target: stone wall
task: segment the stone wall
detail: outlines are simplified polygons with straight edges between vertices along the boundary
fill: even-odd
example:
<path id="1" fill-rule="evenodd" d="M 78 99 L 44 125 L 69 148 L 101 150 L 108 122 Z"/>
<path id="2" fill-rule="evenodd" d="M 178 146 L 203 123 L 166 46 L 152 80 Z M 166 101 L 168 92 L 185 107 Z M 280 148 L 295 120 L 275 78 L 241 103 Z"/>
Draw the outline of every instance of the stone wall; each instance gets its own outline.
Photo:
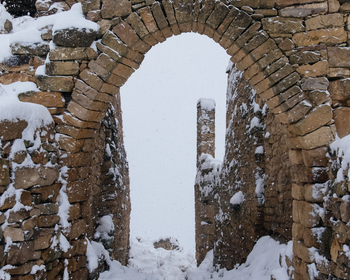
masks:
<path id="1" fill-rule="evenodd" d="M 60 278 L 66 269 L 72 279 L 87 279 L 86 258 L 86 246 L 95 240 L 102 242 L 114 257 L 125 263 L 127 259 L 128 231 L 130 204 L 128 193 L 128 170 L 123 145 L 119 89 L 140 65 L 146 53 L 155 45 L 174 35 L 192 31 L 210 37 L 228 52 L 236 70 L 230 72 L 227 108 L 227 131 L 225 160 L 221 168 L 207 157 L 200 165 L 209 164 L 210 168 L 203 173 L 198 173 L 199 179 L 209 175 L 209 184 L 216 189 L 211 195 L 215 200 L 215 234 L 208 230 L 209 241 L 214 238 L 215 263 L 228 268 L 243 261 L 260 236 L 269 234 L 284 242 L 293 237 L 295 279 L 336 277 L 345 279 L 348 275 L 347 255 L 349 240 L 347 236 L 348 211 L 347 162 L 339 149 L 329 146 L 336 138 L 336 134 L 341 138 L 349 134 L 349 79 L 350 75 L 349 48 L 349 2 L 341 0 L 266 0 L 198 1 L 84 0 L 81 5 L 90 28 L 83 30 L 77 28 L 52 30 L 52 25 L 41 29 L 42 40 L 31 46 L 14 41 L 11 46 L 13 56 L 1 65 L 0 83 L 7 84 L 17 81 L 33 81 L 41 91 L 37 93 L 26 93 L 19 96 L 22 101 L 38 103 L 47 107 L 55 123 L 48 134 L 56 138 L 41 138 L 38 152 L 46 154 L 37 162 L 44 165 L 47 158 L 57 158 L 57 168 L 61 171 L 60 182 L 57 170 L 50 185 L 58 184 L 61 198 L 66 196 L 70 205 L 68 218 L 61 218 L 62 202 L 54 201 L 50 195 L 43 200 L 33 190 L 48 187 L 41 176 L 23 192 L 30 198 L 26 203 L 37 212 L 37 222 L 44 220 L 33 237 L 22 229 L 29 213 L 8 225 L 8 215 L 3 218 L 2 228 L 11 239 L 1 239 L 1 245 L 7 253 L 1 261 L 5 265 L 13 261 L 19 269 L 10 271 L 14 275 L 26 275 L 32 266 L 44 264 L 48 279 Z M 22 120 L 10 125 L 5 122 L 0 123 L 2 191 L 1 208 L 11 199 L 6 194 L 15 180 L 13 162 L 9 157 L 15 139 L 21 140 Z M 36 1 L 38 15 L 48 14 L 60 5 L 70 8 L 74 1 Z M 103 241 L 97 233 L 99 223 L 104 218 L 113 220 L 114 228 Z M 36 160 L 29 144 L 24 143 L 23 153 Z M 43 247 L 32 247 L 38 238 L 50 238 Z M 17 250 L 29 250 L 31 259 L 21 259 Z M 15 138 L 5 141 L 9 126 L 16 131 Z M 1 211 L 8 214 L 18 212 L 13 205 Z M 90 274 L 93 279 L 103 267 L 103 257 L 100 268 Z M 69 244 L 71 249 L 62 252 L 61 244 Z M 46 143 L 51 143 L 57 149 L 45 150 Z M 4 33 L 12 31 L 8 21 Z M 48 48 L 51 41 L 55 44 L 55 48 Z M 96 49 L 90 46 L 96 40 Z M 109 212 L 105 204 L 113 208 Z"/>

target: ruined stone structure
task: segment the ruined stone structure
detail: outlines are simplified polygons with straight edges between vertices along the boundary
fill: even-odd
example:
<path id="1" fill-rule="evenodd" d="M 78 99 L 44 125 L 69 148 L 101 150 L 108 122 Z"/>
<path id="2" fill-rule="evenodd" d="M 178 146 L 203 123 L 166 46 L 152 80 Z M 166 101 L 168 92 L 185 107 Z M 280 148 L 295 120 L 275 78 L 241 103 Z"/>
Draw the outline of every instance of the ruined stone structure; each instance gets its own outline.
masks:
<path id="1" fill-rule="evenodd" d="M 91 241 L 101 242 L 114 258 L 126 264 L 128 256 L 130 201 L 129 192 L 128 165 L 124 149 L 119 89 L 140 65 L 148 50 L 172 36 L 187 32 L 195 32 L 210 37 L 231 56 L 232 66 L 228 73 L 226 153 L 222 166 L 213 160 L 213 107 L 198 103 L 198 155 L 196 185 L 196 228 L 197 258 L 200 263 L 208 250 L 214 249 L 214 263 L 228 269 L 244 261 L 259 237 L 269 234 L 282 242 L 293 240 L 294 259 L 288 260 L 294 279 L 349 279 L 350 206 L 348 180 L 348 166 L 342 164 L 342 154 L 330 147 L 331 142 L 350 134 L 350 51 L 349 47 L 350 3 L 344 0 L 234 0 L 228 1 L 200 0 L 81 0 L 82 8 L 87 19 L 98 24 L 99 28 L 72 29 L 53 29 L 52 25 L 41 29 L 42 41 L 30 46 L 14 42 L 11 46 L 13 57 L 1 64 L 0 84 L 8 84 L 18 81 L 32 81 L 40 88 L 40 92 L 24 92 L 18 96 L 20 101 L 44 105 L 52 116 L 54 122 L 33 132 L 32 140 L 23 139 L 22 133 L 27 126 L 25 119 L 14 122 L 4 121 L 0 122 L 0 266 L 15 279 L 61 279 L 65 272 L 72 279 L 94 279 L 104 268 L 103 255 L 99 267 L 90 272 L 86 267 L 86 252 Z M 58 6 L 68 11 L 77 0 L 61 1 L 36 1 L 37 16 L 54 13 Z M 101 218 L 111 217 L 115 227 L 108 237 L 96 234 Z M 31 275 L 32 266 L 39 268 Z M 11 32 L 9 24 L 4 30 Z M 48 46 L 52 40 L 54 48 Z"/>

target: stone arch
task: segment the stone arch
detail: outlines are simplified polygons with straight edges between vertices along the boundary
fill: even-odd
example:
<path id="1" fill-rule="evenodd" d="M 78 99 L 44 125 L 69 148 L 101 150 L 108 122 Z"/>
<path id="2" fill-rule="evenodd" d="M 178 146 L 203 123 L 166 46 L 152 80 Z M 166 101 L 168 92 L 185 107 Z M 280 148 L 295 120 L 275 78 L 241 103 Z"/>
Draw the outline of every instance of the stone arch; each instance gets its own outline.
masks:
<path id="1" fill-rule="evenodd" d="M 347 60 L 340 61 L 339 53 L 347 55 L 347 50 L 322 44 L 340 44 L 344 42 L 344 23 L 332 23 L 323 36 L 316 41 L 317 29 L 324 27 L 317 22 L 311 23 L 317 27 L 306 28 L 302 19 L 289 20 L 286 16 L 295 16 L 289 6 L 300 3 L 296 0 L 286 4 L 281 1 L 258 1 L 255 10 L 247 7 L 238 7 L 240 1 L 233 1 L 234 7 L 225 2 L 203 1 L 166 1 L 150 3 L 131 1 L 86 0 L 82 2 L 84 11 L 88 19 L 98 22 L 100 28 L 98 36 L 101 40 L 96 43 L 99 53 L 85 45 L 74 46 L 75 52 L 63 45 L 49 52 L 50 61 L 46 65 L 46 76 L 38 76 L 38 84 L 41 90 L 49 92 L 63 92 L 66 96 L 66 108 L 57 110 L 62 116 L 55 116 L 56 132 L 67 136 L 59 140 L 60 166 L 67 166 L 75 170 L 68 179 L 67 192 L 71 203 L 79 205 L 81 212 L 73 222 L 72 232 L 80 230 L 82 234 L 70 239 L 73 250 L 63 258 L 68 258 L 77 253 L 79 247 L 86 249 L 83 236 L 92 237 L 96 219 L 89 219 L 96 189 L 89 177 L 94 172 L 83 170 L 93 162 L 94 138 L 99 134 L 106 114 L 114 115 L 109 106 L 113 101 L 116 113 L 121 121 L 119 89 L 139 66 L 148 50 L 154 45 L 162 42 L 168 37 L 191 31 L 207 35 L 225 49 L 238 70 L 243 72 L 243 82 L 256 92 L 256 101 L 266 104 L 272 114 L 287 127 L 287 137 L 292 178 L 294 249 L 297 264 L 296 273 L 302 280 L 306 264 L 313 261 L 304 254 L 308 247 L 312 247 L 310 228 L 319 227 L 321 218 L 314 208 L 323 202 L 307 193 L 313 190 L 313 184 L 326 182 L 331 176 L 328 168 L 327 147 L 335 138 L 336 131 L 328 93 L 329 78 L 333 78 L 330 88 L 333 99 L 345 103 L 344 93 L 347 86 L 346 80 L 336 80 L 347 75 L 336 69 L 331 74 L 316 67 L 327 68 L 329 63 L 333 68 L 348 67 Z M 317 65 L 296 66 L 298 59 L 289 54 L 296 47 L 296 51 L 319 51 L 321 56 L 328 59 Z M 128 214 L 125 210 L 123 230 L 114 236 L 124 249 L 113 257 L 125 262 L 127 258 L 128 236 Z M 317 8 L 321 12 L 326 12 L 323 3 L 311 7 L 297 6 L 308 16 Z M 119 143 L 122 154 L 122 127 L 120 122 L 114 125 Z M 87 233 L 83 228 L 84 218 L 91 227 Z M 278 8 L 281 17 L 275 17 L 274 7 Z M 339 32 L 336 39 L 330 36 L 330 32 Z M 77 192 L 84 195 L 77 198 L 72 198 Z M 264 13 L 271 17 L 275 19 L 264 18 Z M 231 267 L 222 260 L 221 265 Z M 281 32 L 287 32 L 288 36 L 282 36 Z M 338 133 L 343 127 L 337 126 Z M 85 36 L 83 31 L 79 36 Z M 337 114 L 342 114 L 340 108 Z"/>

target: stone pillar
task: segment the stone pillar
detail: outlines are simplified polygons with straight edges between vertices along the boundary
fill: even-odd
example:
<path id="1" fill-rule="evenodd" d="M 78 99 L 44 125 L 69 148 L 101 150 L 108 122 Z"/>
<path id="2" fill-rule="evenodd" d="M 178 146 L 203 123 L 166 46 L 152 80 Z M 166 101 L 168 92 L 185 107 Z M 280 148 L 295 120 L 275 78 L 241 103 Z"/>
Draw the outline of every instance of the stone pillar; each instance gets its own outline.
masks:
<path id="1" fill-rule="evenodd" d="M 197 174 L 195 184 L 195 212 L 196 234 L 196 255 L 197 265 L 200 265 L 209 250 L 213 249 L 214 242 L 215 224 L 214 219 L 215 215 L 214 202 L 214 183 L 215 171 L 210 163 L 215 155 L 215 101 L 208 99 L 200 99 L 197 104 Z M 208 176 L 211 172 L 213 176 Z M 209 164 L 202 165 L 204 162 Z"/>
<path id="2" fill-rule="evenodd" d="M 203 154 L 208 154 L 215 158 L 215 101 L 211 99 L 202 99 L 204 98 L 198 100 L 197 105 L 197 168 L 198 164 L 199 157 Z"/>

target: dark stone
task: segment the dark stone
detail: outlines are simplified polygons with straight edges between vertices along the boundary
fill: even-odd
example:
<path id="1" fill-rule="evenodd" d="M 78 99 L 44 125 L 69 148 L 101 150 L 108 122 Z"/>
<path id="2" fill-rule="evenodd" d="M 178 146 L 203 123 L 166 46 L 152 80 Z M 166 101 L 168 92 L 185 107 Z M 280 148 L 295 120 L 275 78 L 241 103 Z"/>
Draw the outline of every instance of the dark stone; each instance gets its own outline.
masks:
<path id="1" fill-rule="evenodd" d="M 32 17 L 34 17 L 36 13 L 36 8 L 35 6 L 36 0 L 5 0 L 7 1 L 1 0 L 1 3 L 6 2 L 6 10 L 12 15 L 16 17 L 26 16 L 28 15 Z"/>
<path id="2" fill-rule="evenodd" d="M 55 31 L 53 35 L 53 41 L 56 45 L 60 46 L 71 47 L 89 47 L 97 36 L 97 32 L 94 31 L 90 29 L 88 30 L 84 28 L 80 30 L 76 28 L 70 28 L 68 29 L 64 29 Z"/>
<path id="3" fill-rule="evenodd" d="M 4 61 L 4 65 L 5 65 L 9 67 L 18 66 L 29 64 L 30 56 L 28 55 L 19 55 L 15 56 L 12 56 Z"/>

